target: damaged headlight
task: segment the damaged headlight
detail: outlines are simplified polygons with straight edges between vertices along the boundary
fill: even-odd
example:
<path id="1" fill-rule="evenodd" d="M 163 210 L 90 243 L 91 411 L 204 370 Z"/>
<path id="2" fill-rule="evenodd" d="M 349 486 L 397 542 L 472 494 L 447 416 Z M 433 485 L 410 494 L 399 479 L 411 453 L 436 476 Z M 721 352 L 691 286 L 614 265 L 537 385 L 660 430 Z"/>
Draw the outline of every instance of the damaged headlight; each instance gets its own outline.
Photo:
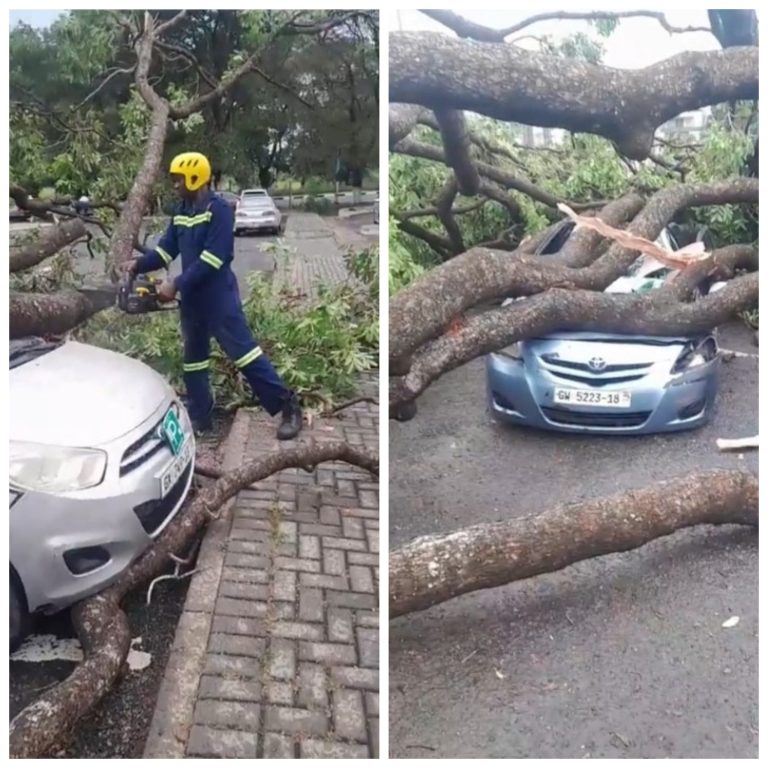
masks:
<path id="1" fill-rule="evenodd" d="M 103 480 L 107 463 L 107 455 L 103 450 L 63 447 L 16 441 L 10 441 L 10 483 L 20 489 L 53 493 L 62 493 L 86 489 L 99 485 Z"/>
<path id="2" fill-rule="evenodd" d="M 717 346 L 713 338 L 709 338 L 699 344 L 689 343 L 682 352 L 675 363 L 671 372 L 675 374 L 686 372 L 711 362 L 717 356 L 718 352 Z"/>

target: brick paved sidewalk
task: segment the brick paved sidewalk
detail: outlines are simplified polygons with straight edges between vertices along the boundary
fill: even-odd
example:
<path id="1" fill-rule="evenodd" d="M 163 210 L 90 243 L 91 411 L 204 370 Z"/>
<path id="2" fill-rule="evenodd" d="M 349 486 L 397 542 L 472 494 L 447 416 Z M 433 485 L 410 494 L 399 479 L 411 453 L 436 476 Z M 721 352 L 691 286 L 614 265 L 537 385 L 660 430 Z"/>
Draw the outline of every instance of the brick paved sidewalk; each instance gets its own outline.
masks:
<path id="1" fill-rule="evenodd" d="M 286 232 L 285 241 L 291 248 L 291 252 L 278 256 L 273 284 L 276 288 L 287 287 L 293 291 L 300 291 L 311 301 L 318 297 L 318 286 L 342 283 L 348 280 L 349 276 L 342 251 L 328 222 L 318 215 L 304 214 L 300 220 L 296 219 Z"/>
<path id="2" fill-rule="evenodd" d="M 144 757 L 368 758 L 378 756 L 378 484 L 366 471 L 341 463 L 320 464 L 312 475 L 297 469 L 286 470 L 237 495 L 225 518 L 210 525 L 198 559 L 199 574 L 194 575 L 165 674 Z M 341 439 L 378 449 L 378 414 L 374 405 L 360 404 L 344 411 L 342 418 L 319 421 L 302 433 L 302 439 L 328 440 Z M 240 411 L 227 444 L 225 466 L 233 467 L 276 447 L 273 423 L 264 414 Z"/>

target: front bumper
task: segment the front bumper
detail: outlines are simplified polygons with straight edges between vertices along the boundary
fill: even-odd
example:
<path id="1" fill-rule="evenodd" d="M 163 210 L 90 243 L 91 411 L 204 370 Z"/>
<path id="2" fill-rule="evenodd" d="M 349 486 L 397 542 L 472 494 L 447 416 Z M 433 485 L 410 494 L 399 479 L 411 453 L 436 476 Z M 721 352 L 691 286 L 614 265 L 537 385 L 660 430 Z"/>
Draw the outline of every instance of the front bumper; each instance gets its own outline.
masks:
<path id="1" fill-rule="evenodd" d="M 121 473 L 120 460 L 140 436 L 150 433 L 167 411 L 169 400 L 139 428 L 109 446 L 107 476 L 99 486 L 82 491 L 54 495 L 36 492 L 20 492 L 11 508 L 10 543 L 10 559 L 22 582 L 30 611 L 55 612 L 100 591 L 113 582 L 151 545 L 179 511 L 191 487 L 194 467 L 194 437 L 184 411 L 183 427 L 192 450 L 185 467 L 165 496 L 161 498 L 161 479 L 175 460 L 167 445 L 160 445 L 136 466 L 124 462 Z M 73 572 L 71 564 L 81 550 L 91 550 L 97 566 L 79 574 Z"/>
<path id="2" fill-rule="evenodd" d="M 261 218 L 236 219 L 235 224 L 235 231 L 257 231 L 273 229 L 279 229 L 282 220 L 277 216 L 270 216 Z"/>
<path id="3" fill-rule="evenodd" d="M 492 353 L 486 359 L 487 396 L 491 413 L 500 421 L 560 432 L 607 434 L 646 434 L 686 430 L 702 426 L 710 419 L 717 391 L 720 357 L 683 374 L 671 375 L 663 382 L 656 377 L 650 380 L 615 385 L 614 389 L 631 393 L 631 406 L 627 408 L 611 408 L 583 405 L 567 406 L 554 402 L 554 390 L 558 388 L 589 387 L 564 381 L 543 369 L 527 365 L 523 361 Z"/>

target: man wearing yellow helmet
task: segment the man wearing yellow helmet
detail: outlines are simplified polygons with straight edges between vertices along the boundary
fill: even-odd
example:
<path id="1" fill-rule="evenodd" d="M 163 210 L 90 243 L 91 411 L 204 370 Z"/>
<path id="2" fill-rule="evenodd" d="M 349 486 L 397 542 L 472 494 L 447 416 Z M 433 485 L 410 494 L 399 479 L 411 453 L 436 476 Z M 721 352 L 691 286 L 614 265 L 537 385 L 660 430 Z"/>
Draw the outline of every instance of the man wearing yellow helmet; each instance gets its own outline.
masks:
<path id="1" fill-rule="evenodd" d="M 181 256 L 182 272 L 177 278 L 165 280 L 159 291 L 160 301 L 171 302 L 181 293 L 180 313 L 184 348 L 184 375 L 188 398 L 189 413 L 197 432 L 203 432 L 210 428 L 213 405 L 208 373 L 210 364 L 210 337 L 215 337 L 224 351 L 241 371 L 263 406 L 271 415 L 282 414 L 276 437 L 284 440 L 293 439 L 302 427 L 302 413 L 296 394 L 286 387 L 249 329 L 242 307 L 236 278 L 230 267 L 234 254 L 233 211 L 225 200 L 210 190 L 211 167 L 207 158 L 198 152 L 187 152 L 174 157 L 170 165 L 171 178 L 181 200 L 165 233 L 154 248 L 129 264 L 128 270 L 135 274 L 149 272 L 168 266 L 177 256 Z"/>

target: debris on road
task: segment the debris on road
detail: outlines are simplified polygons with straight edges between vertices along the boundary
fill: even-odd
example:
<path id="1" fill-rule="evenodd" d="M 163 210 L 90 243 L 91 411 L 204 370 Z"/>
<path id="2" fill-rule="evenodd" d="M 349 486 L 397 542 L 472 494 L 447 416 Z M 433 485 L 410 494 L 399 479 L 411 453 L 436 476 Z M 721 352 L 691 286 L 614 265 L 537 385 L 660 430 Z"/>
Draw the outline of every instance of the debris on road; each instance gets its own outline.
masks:
<path id="1" fill-rule="evenodd" d="M 30 635 L 19 649 L 9 657 L 12 662 L 23 662 L 36 663 L 56 661 L 65 661 L 79 663 L 83 658 L 83 652 L 79 642 L 76 638 L 59 638 L 54 635 Z M 152 658 L 151 654 L 135 649 L 134 646 L 141 645 L 142 637 L 136 637 L 131 642 L 131 647 L 127 659 L 127 663 L 131 671 L 140 671 L 147 668 L 151 663 Z"/>
<path id="2" fill-rule="evenodd" d="M 721 626 L 724 628 L 731 628 L 736 626 L 739 622 L 739 616 L 733 616 L 723 622 Z"/>
<path id="3" fill-rule="evenodd" d="M 758 449 L 758 434 L 752 437 L 732 439 L 728 439 L 718 438 L 716 442 L 719 450 L 724 451 L 729 451 L 740 450 L 745 448 L 752 449 L 750 448 Z"/>

